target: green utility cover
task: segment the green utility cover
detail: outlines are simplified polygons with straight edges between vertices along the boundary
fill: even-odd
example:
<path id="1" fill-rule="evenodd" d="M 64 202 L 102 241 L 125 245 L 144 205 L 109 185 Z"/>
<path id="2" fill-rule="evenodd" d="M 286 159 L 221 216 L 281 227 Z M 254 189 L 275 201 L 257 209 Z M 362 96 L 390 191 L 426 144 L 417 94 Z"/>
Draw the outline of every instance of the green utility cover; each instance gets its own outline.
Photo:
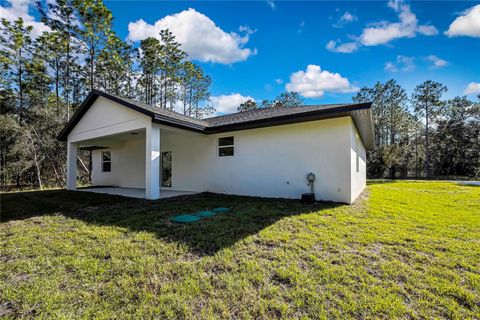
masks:
<path id="1" fill-rule="evenodd" d="M 185 215 L 181 215 L 175 216 L 170 219 L 172 222 L 183 223 L 190 223 L 195 222 L 200 220 L 200 218 L 196 216 L 188 214 L 183 214 Z"/>
<path id="2" fill-rule="evenodd" d="M 204 217 L 210 217 L 215 215 L 216 213 L 212 211 L 200 211 L 196 213 L 197 216 Z"/>
<path id="3" fill-rule="evenodd" d="M 231 210 L 228 208 L 222 207 L 218 207 L 220 208 L 215 208 L 211 210 L 218 213 L 224 212 L 227 212 Z"/>

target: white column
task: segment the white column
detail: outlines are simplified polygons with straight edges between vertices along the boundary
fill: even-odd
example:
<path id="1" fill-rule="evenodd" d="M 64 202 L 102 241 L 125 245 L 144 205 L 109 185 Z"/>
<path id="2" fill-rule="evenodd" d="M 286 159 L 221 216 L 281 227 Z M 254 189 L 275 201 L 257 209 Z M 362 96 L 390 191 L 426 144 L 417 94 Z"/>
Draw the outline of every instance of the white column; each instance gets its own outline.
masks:
<path id="1" fill-rule="evenodd" d="M 146 127 L 146 158 L 145 171 L 146 175 L 145 182 L 145 195 L 146 199 L 153 200 L 159 199 L 160 195 L 160 128 L 157 126 L 151 125 Z"/>
<path id="2" fill-rule="evenodd" d="M 77 170 L 77 146 L 75 143 L 67 142 L 67 184 L 66 189 L 69 190 L 76 190 Z"/>

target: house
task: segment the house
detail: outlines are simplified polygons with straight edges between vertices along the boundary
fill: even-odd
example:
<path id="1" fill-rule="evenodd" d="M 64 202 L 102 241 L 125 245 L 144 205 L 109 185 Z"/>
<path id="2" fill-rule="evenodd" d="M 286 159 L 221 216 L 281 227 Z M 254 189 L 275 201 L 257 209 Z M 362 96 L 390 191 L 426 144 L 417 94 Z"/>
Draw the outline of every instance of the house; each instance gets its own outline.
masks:
<path id="1" fill-rule="evenodd" d="M 134 190 L 137 196 L 153 199 L 175 194 L 198 192 L 208 192 L 266 197 L 300 198 L 302 193 L 311 192 L 306 177 L 308 173 L 314 173 L 315 179 L 313 186 L 316 199 L 347 203 L 352 203 L 366 186 L 366 150 L 373 148 L 374 140 L 370 110 L 371 103 L 304 106 L 288 108 L 268 108 L 201 119 L 197 119 L 96 90 L 90 93 L 58 137 L 62 141 L 67 141 L 67 190 L 75 190 L 77 177 L 77 150 L 82 149 L 92 150 L 92 184 L 96 186 L 113 186 L 113 193 L 129 195 Z"/>

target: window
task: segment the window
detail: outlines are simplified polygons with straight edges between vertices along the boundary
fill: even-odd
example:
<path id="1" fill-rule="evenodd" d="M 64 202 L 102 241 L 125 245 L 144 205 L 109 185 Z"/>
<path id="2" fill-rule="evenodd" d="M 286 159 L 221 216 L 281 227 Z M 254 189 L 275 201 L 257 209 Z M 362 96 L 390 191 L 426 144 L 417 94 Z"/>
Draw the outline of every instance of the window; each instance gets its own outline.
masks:
<path id="1" fill-rule="evenodd" d="M 172 185 L 172 152 L 162 152 L 161 155 L 161 164 L 162 172 L 161 170 L 162 176 L 161 174 L 162 187 L 171 187 Z"/>
<path id="2" fill-rule="evenodd" d="M 111 155 L 110 151 L 106 151 L 102 152 L 102 172 L 111 172 Z"/>
<path id="3" fill-rule="evenodd" d="M 220 157 L 227 156 L 233 156 L 234 154 L 234 137 L 232 136 L 230 137 L 225 137 L 219 138 L 218 143 L 218 154 Z"/>

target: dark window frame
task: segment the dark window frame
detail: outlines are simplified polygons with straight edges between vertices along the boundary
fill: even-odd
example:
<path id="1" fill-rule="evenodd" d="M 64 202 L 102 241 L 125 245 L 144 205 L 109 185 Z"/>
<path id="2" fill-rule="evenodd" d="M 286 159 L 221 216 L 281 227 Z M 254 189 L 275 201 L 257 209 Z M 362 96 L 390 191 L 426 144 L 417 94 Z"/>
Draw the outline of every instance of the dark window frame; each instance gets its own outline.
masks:
<path id="1" fill-rule="evenodd" d="M 218 156 L 221 157 L 231 156 L 233 157 L 235 153 L 234 151 L 234 147 L 235 141 L 234 136 L 228 136 L 226 137 L 222 137 L 218 138 L 218 143 L 217 147 L 218 151 Z"/>
<path id="2" fill-rule="evenodd" d="M 101 161 L 102 167 L 102 172 L 111 172 L 111 164 L 112 160 L 111 153 L 110 151 L 103 151 L 102 150 L 101 155 L 102 163 Z M 107 154 L 108 154 L 108 158 L 106 161 L 105 156 Z"/>

